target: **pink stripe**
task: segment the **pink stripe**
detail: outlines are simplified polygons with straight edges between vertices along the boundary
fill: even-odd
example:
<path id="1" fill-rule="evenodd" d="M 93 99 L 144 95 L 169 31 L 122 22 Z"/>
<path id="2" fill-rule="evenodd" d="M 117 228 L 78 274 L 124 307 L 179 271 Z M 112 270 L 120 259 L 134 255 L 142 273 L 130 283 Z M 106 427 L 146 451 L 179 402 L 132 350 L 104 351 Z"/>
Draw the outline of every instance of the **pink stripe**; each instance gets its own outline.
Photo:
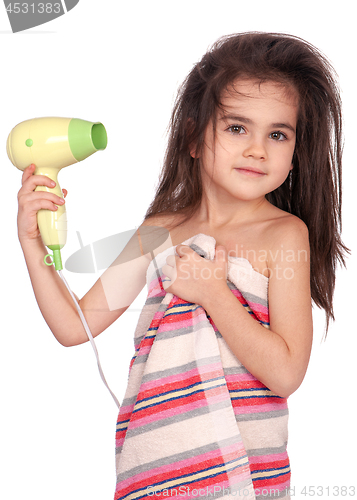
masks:
<path id="1" fill-rule="evenodd" d="M 149 289 L 148 293 L 148 297 L 154 297 L 165 296 L 165 295 L 162 290 L 160 286 L 159 285 L 155 285 L 155 286 L 150 289 Z"/>
<path id="2" fill-rule="evenodd" d="M 198 315 L 190 317 L 189 319 L 183 320 L 176 320 L 172 322 L 170 322 L 164 323 L 160 325 L 159 330 L 161 332 L 176 330 L 181 328 L 185 328 L 190 327 L 199 323 L 205 320 L 207 320 L 206 314 L 205 314 L 202 309 L 202 313 Z"/>
<path id="3" fill-rule="evenodd" d="M 281 454 L 274 454 L 257 456 L 253 456 L 249 457 L 249 462 L 252 464 L 257 464 L 261 463 L 270 462 L 281 460 L 286 460 L 288 454 L 284 453 L 279 453 Z"/>
<path id="4" fill-rule="evenodd" d="M 225 376 L 227 383 L 241 382 L 244 381 L 257 381 L 257 380 L 252 374 L 248 373 L 242 373 L 238 374 L 228 375 Z"/>
<path id="5" fill-rule="evenodd" d="M 120 410 L 117 422 L 117 424 L 121 424 L 123 419 L 125 421 L 129 419 L 135 406 L 135 402 L 134 404 L 123 406 L 120 407 Z"/>
<path id="6" fill-rule="evenodd" d="M 153 320 L 151 321 L 156 321 L 160 319 L 160 321 L 163 317 L 165 313 L 165 311 L 156 311 L 153 317 Z"/>
<path id="7" fill-rule="evenodd" d="M 150 346 L 141 347 L 139 351 L 136 356 L 137 358 L 143 355 L 144 355 L 148 354 L 151 350 L 151 346 L 152 348 L 151 344 Z"/>
<path id="8" fill-rule="evenodd" d="M 287 488 L 290 488 L 290 479 L 289 479 L 283 483 L 280 484 L 279 487 L 281 490 L 281 491 Z M 273 489 L 273 488 L 274 487 L 270 488 Z"/>
<path id="9" fill-rule="evenodd" d="M 165 294 L 164 291 L 162 291 L 160 284 L 160 280 L 156 277 L 150 282 L 148 288 L 149 292 L 151 292 L 151 290 L 155 288 L 159 288 L 162 292 L 164 294 Z"/>

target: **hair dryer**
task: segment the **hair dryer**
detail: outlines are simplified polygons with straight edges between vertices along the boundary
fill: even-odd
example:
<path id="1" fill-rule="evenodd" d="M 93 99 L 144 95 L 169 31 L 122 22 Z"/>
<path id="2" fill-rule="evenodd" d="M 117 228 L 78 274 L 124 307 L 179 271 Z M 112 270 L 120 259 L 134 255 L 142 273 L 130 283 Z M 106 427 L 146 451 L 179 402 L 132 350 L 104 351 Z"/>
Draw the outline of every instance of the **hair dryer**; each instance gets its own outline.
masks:
<path id="1" fill-rule="evenodd" d="M 59 170 L 82 160 L 99 150 L 105 149 L 107 145 L 107 136 L 105 128 L 101 123 L 94 123 L 79 119 L 45 117 L 23 121 L 12 129 L 7 140 L 7 153 L 11 161 L 18 169 L 23 170 L 32 163 L 36 166 L 35 174 L 47 176 L 57 183 L 53 190 L 45 186 L 38 186 L 36 190 L 52 192 L 61 197 L 62 193 L 57 177 Z M 62 266 L 60 250 L 66 244 L 67 230 L 67 223 L 65 207 L 60 205 L 57 211 L 45 210 L 39 210 L 37 218 L 42 239 L 45 245 L 53 251 L 53 258 L 56 270 L 62 270 Z"/>
<path id="2" fill-rule="evenodd" d="M 12 129 L 7 140 L 7 153 L 11 161 L 18 169 L 23 170 L 32 163 L 36 166 L 35 175 L 45 175 L 57 183 L 53 190 L 45 186 L 37 186 L 36 190 L 52 192 L 61 197 L 62 193 L 57 177 L 59 170 L 82 160 L 99 150 L 105 149 L 107 145 L 107 135 L 104 126 L 100 123 L 94 123 L 78 119 L 47 117 L 23 121 Z M 67 230 L 66 214 L 64 206 L 59 206 L 57 211 L 45 210 L 39 210 L 37 214 L 38 225 L 44 244 L 53 251 L 53 263 L 49 264 L 45 261 L 46 265 L 54 265 L 70 294 L 72 298 L 96 356 L 99 370 L 102 379 L 119 408 L 119 402 L 107 384 L 101 367 L 97 350 L 89 327 L 77 301 L 62 273 L 62 264 L 60 250 L 66 244 Z"/>

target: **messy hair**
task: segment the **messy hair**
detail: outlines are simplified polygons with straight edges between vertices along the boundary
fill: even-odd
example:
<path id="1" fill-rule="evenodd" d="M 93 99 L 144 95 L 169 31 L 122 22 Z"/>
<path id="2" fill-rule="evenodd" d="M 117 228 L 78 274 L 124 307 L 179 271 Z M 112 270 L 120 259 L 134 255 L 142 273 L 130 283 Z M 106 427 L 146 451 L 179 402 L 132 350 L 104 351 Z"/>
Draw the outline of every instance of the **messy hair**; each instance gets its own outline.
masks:
<path id="1" fill-rule="evenodd" d="M 326 312 L 326 332 L 330 318 L 334 319 L 333 300 L 337 260 L 345 266 L 344 253 L 349 251 L 341 240 L 341 204 L 342 116 L 340 95 L 336 75 L 328 60 L 316 48 L 300 38 L 291 35 L 271 33 L 251 32 L 221 37 L 193 68 L 179 90 L 170 122 L 169 137 L 164 163 L 155 197 L 145 215 L 145 220 L 157 214 L 183 215 L 180 225 L 189 220 L 199 207 L 202 197 L 202 184 L 199 158 L 203 150 L 205 133 L 210 120 L 215 131 L 217 113 L 221 107 L 222 95 L 237 78 L 249 78 L 261 83 L 276 82 L 284 84 L 297 92 L 299 101 L 295 151 L 293 157 L 293 169 L 283 184 L 272 192 L 266 195 L 267 200 L 275 206 L 300 218 L 308 226 L 311 255 L 311 293 L 314 303 Z M 191 157 L 192 144 L 195 145 L 195 158 Z"/>

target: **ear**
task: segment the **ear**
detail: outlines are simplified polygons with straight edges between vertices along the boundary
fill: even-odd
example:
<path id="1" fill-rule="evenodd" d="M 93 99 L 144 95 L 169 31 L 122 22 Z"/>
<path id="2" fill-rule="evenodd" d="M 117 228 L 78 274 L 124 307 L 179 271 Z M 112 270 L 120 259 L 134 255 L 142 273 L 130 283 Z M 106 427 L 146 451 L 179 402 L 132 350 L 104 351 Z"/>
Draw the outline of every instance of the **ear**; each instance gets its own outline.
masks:
<path id="1" fill-rule="evenodd" d="M 193 158 L 198 158 L 198 156 L 196 156 L 196 145 L 190 145 L 190 156 Z"/>

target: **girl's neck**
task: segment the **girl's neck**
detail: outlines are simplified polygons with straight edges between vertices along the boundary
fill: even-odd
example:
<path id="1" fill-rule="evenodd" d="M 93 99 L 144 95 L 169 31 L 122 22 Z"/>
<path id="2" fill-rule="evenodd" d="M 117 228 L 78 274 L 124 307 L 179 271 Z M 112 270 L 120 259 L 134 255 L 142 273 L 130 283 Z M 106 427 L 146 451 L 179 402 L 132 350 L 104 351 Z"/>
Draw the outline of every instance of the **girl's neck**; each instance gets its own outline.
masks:
<path id="1" fill-rule="evenodd" d="M 260 219 L 263 213 L 266 214 L 271 205 L 264 197 L 254 200 L 245 201 L 243 200 L 232 204 L 228 202 L 225 204 L 220 203 L 219 205 L 208 201 L 207 198 L 203 197 L 199 208 L 194 216 L 195 222 L 205 226 L 213 231 L 226 228 L 230 226 L 234 226 L 247 223 L 251 223 Z"/>

